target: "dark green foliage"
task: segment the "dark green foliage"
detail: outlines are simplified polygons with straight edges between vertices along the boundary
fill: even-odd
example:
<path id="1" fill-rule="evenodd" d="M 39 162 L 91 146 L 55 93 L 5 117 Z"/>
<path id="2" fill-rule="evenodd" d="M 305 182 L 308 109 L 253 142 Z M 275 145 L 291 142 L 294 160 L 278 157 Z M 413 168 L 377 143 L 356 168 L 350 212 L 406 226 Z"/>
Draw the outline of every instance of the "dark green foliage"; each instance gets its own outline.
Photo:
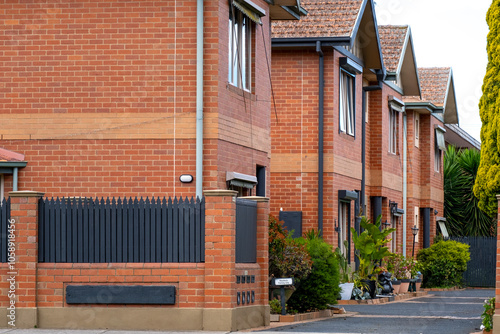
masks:
<path id="1" fill-rule="evenodd" d="M 469 245 L 464 244 L 456 241 L 449 240 L 437 242 L 429 248 L 423 249 L 418 252 L 417 259 L 421 267 L 421 271 L 423 275 L 423 285 L 427 288 L 437 287 L 441 288 L 459 286 L 461 285 L 463 272 L 467 269 L 467 262 L 470 260 Z"/>
<path id="2" fill-rule="evenodd" d="M 269 215 L 269 275 L 273 277 L 293 277 L 298 281 L 308 275 L 311 269 L 312 262 L 304 244 L 299 244 L 296 240 L 291 238 L 283 226 L 283 222 L 277 220 L 275 216 Z"/>
<path id="3" fill-rule="evenodd" d="M 469 149 L 457 151 L 454 146 L 448 146 L 444 159 L 444 215 L 447 220 L 447 226 L 451 236 L 492 236 L 496 235 L 496 222 L 493 216 L 489 216 L 478 207 L 478 199 L 472 191 L 476 178 L 480 160 L 480 152 L 473 149 Z"/>
<path id="4" fill-rule="evenodd" d="M 474 193 L 479 199 L 479 207 L 492 217 L 497 213 L 497 202 L 496 195 L 500 193 L 500 105 L 499 101 L 500 97 L 500 59 L 499 55 L 500 41 L 500 0 L 493 0 L 491 5 L 487 13 L 486 18 L 489 28 L 489 32 L 487 38 L 487 45 L 488 63 L 485 76 L 483 82 L 482 90 L 483 94 L 479 103 L 479 110 L 482 123 L 481 134 L 481 160 L 474 188 Z"/>
<path id="5" fill-rule="evenodd" d="M 313 261 L 312 271 L 307 278 L 302 280 L 297 289 L 293 294 L 288 301 L 289 307 L 300 312 L 304 312 L 316 310 L 325 309 L 331 304 L 335 303 L 340 292 L 339 283 L 339 264 L 331 245 L 327 243 L 321 238 L 316 235 L 312 236 L 309 234 L 309 239 L 300 238 L 296 240 L 305 245 Z"/>

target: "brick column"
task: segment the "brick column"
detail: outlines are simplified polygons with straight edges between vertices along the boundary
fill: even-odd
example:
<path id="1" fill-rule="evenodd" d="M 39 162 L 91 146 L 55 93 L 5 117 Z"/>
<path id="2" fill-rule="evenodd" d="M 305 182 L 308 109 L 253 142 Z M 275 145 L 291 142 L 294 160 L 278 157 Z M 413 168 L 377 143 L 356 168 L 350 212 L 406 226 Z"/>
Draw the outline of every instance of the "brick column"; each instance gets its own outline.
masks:
<path id="1" fill-rule="evenodd" d="M 16 289 L 15 293 L 16 299 L 15 326 L 18 328 L 32 328 L 37 325 L 37 274 L 38 252 L 38 199 L 44 195 L 42 193 L 31 191 L 18 191 L 9 193 L 11 204 L 11 221 L 15 226 L 15 261 L 9 269 L 9 272 L 15 272 Z"/>
<path id="2" fill-rule="evenodd" d="M 236 307 L 235 267 L 236 211 L 236 198 L 237 192 L 228 190 L 209 190 L 204 192 L 205 200 L 205 288 L 204 317 L 203 322 L 204 330 L 227 330 L 232 328 L 231 321 L 231 317 L 224 309 L 231 309 Z"/>

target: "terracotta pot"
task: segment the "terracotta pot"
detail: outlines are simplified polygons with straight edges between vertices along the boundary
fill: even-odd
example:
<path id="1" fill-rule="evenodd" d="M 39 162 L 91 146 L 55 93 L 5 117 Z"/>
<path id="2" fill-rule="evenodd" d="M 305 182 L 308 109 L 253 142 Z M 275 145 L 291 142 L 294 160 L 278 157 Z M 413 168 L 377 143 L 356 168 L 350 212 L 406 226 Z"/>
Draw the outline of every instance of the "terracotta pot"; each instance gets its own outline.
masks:
<path id="1" fill-rule="evenodd" d="M 392 281 L 392 286 L 394 290 L 393 291 L 394 294 L 398 294 L 400 293 L 401 281 L 397 280 L 399 281 Z"/>
<path id="2" fill-rule="evenodd" d="M 416 290 L 417 292 L 420 291 L 422 282 L 422 279 L 417 279 L 416 282 Z"/>
<path id="3" fill-rule="evenodd" d="M 401 285 L 399 293 L 402 294 L 407 293 L 409 288 L 410 282 L 410 280 L 408 279 L 401 279 Z"/>

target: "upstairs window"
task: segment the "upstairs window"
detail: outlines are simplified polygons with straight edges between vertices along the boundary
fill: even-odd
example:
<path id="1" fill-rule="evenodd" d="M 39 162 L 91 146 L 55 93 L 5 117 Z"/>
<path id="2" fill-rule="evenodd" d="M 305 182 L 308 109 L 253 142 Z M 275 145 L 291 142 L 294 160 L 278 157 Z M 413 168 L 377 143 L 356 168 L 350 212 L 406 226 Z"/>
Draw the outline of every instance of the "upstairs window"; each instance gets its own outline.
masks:
<path id="1" fill-rule="evenodd" d="M 389 152 L 393 154 L 397 154 L 398 152 L 398 132 L 399 116 L 399 112 L 394 109 L 395 108 L 390 107 L 389 110 Z"/>
<path id="2" fill-rule="evenodd" d="M 414 115 L 414 123 L 415 141 L 415 146 L 418 147 L 419 147 L 419 143 L 420 125 L 420 114 L 415 112 Z"/>
<path id="3" fill-rule="evenodd" d="M 253 23 L 249 17 L 235 7 L 231 6 L 229 22 L 229 61 L 228 82 L 233 85 L 246 91 L 250 91 L 251 87 L 252 63 L 252 30 Z"/>
<path id="4" fill-rule="evenodd" d="M 339 110 L 339 123 L 340 131 L 349 135 L 354 136 L 355 132 L 355 77 L 349 73 L 341 69 L 340 74 L 340 90 L 339 99 L 340 103 Z"/>
<path id="5" fill-rule="evenodd" d="M 443 127 L 439 126 L 435 126 L 435 137 L 434 164 L 435 170 L 436 172 L 440 172 L 441 160 L 441 151 L 445 151 L 446 149 L 445 143 L 444 134 L 446 131 Z"/>

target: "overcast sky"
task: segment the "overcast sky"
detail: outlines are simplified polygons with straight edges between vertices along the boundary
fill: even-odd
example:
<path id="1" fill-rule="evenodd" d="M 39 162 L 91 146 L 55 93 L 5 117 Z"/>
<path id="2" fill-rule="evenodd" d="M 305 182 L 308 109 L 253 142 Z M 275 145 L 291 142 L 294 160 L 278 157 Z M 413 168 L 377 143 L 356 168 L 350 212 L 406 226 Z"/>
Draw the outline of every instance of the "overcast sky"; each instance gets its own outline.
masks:
<path id="1" fill-rule="evenodd" d="M 482 94 L 481 88 L 487 65 L 486 40 L 488 29 L 485 19 L 487 11 L 493 0 L 375 0 L 376 5 L 377 23 L 381 25 L 391 24 L 398 25 L 406 24 L 410 26 L 412 34 L 418 67 L 452 67 L 459 117 L 459 126 L 479 141 L 480 139 L 481 122 L 479 116 L 478 102 Z"/>

